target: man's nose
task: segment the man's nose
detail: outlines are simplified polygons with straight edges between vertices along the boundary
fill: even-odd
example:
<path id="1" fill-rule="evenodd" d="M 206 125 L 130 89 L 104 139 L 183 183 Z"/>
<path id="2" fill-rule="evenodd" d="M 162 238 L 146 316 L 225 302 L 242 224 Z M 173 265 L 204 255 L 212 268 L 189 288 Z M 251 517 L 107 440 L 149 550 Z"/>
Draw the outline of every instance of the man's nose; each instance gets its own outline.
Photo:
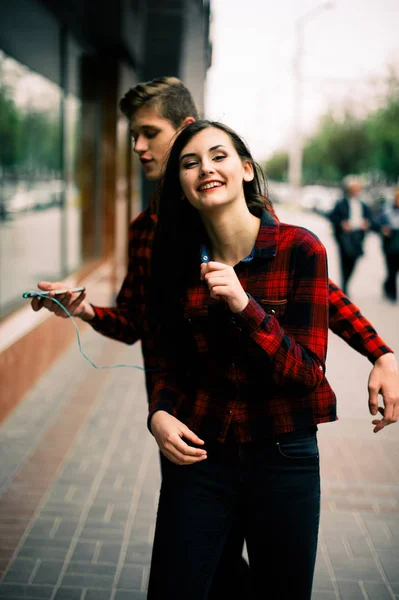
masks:
<path id="1" fill-rule="evenodd" d="M 148 149 L 148 145 L 145 137 L 141 135 L 136 138 L 134 145 L 134 152 L 138 154 L 142 154 Z"/>

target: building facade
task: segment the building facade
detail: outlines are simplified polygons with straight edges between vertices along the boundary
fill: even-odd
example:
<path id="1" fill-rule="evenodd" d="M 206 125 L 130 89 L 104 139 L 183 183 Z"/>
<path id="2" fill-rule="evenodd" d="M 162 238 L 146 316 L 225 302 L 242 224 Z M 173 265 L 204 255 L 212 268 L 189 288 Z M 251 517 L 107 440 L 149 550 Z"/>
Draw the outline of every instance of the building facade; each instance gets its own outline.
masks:
<path id="1" fill-rule="evenodd" d="M 201 0 L 82 0 L 7 0 L 0 3 L 0 382 L 0 419 L 4 418 L 47 368 L 74 339 L 75 330 L 48 314 L 34 313 L 22 296 L 23 292 L 35 288 L 39 280 L 92 283 L 93 289 L 100 280 L 103 297 L 110 303 L 118 287 L 125 267 L 128 222 L 146 205 L 146 190 L 130 141 L 127 122 L 118 109 L 118 101 L 128 89 L 140 81 L 163 75 L 174 75 L 182 78 L 191 90 L 199 107 L 203 111 L 204 85 L 211 54 L 209 35 L 210 2 Z"/>

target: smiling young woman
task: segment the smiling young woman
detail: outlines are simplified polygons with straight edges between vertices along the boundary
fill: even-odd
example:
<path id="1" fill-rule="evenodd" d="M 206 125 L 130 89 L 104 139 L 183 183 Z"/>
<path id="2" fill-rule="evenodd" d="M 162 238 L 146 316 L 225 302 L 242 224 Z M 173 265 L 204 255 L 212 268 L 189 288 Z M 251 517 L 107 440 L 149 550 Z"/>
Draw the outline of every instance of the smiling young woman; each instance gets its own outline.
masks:
<path id="1" fill-rule="evenodd" d="M 152 561 L 148 598 L 205 600 L 231 528 L 239 523 L 245 533 L 252 581 L 251 599 L 267 595 L 280 600 L 310 600 L 317 543 L 320 502 L 319 460 L 316 433 L 318 423 L 335 420 L 335 397 L 324 375 L 328 325 L 328 286 L 325 248 L 308 230 L 278 222 L 263 190 L 261 173 L 239 135 L 220 123 L 197 121 L 180 132 L 171 150 L 159 192 L 159 219 L 154 241 L 151 273 L 150 312 L 159 371 L 154 372 L 148 424 L 165 459 Z"/>

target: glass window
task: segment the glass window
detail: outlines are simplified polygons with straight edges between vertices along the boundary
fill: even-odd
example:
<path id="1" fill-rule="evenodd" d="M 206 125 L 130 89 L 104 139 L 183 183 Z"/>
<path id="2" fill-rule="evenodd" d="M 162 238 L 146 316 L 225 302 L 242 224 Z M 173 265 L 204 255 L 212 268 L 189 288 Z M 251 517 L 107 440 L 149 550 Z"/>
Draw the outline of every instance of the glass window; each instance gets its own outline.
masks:
<path id="1" fill-rule="evenodd" d="M 54 281 L 65 277 L 68 271 L 75 270 L 81 261 L 80 208 L 76 172 L 80 103 L 75 97 L 65 97 L 65 139 L 61 141 L 62 129 L 62 90 L 58 85 L 29 69 L 0 50 L 0 316 L 4 316 L 20 303 L 22 291 L 36 288 L 37 281 L 44 280 Z M 62 147 L 65 155 L 63 160 Z"/>

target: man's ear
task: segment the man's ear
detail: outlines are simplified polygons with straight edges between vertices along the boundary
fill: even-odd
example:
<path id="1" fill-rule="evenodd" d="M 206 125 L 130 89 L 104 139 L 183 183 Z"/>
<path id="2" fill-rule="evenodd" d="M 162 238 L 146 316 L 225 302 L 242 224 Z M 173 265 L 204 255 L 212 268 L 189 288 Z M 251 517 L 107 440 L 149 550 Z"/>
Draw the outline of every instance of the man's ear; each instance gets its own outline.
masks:
<path id="1" fill-rule="evenodd" d="M 179 129 L 182 129 L 192 123 L 195 122 L 195 118 L 191 116 L 187 116 L 182 122 Z"/>
<path id="2" fill-rule="evenodd" d="M 244 181 L 248 182 L 253 180 L 254 178 L 254 168 L 251 162 L 248 161 L 244 163 Z"/>

